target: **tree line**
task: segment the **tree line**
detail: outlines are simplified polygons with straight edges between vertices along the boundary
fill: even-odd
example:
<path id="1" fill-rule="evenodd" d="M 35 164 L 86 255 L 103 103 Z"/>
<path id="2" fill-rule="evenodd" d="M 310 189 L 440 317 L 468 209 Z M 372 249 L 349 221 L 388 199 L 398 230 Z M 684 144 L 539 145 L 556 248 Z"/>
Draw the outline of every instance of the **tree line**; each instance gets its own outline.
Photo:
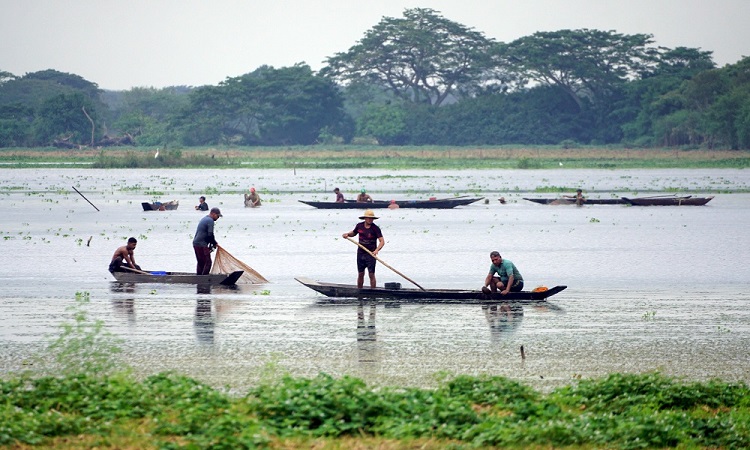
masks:
<path id="1" fill-rule="evenodd" d="M 750 149 L 750 57 L 717 69 L 710 52 L 688 47 L 667 48 L 654 45 L 653 35 L 585 29 L 538 32 L 507 43 L 497 42 L 478 31 L 452 21 L 431 8 L 406 9 L 400 18 L 385 17 L 349 49 L 327 58 L 325 66 L 317 73 L 304 63 L 278 68 L 264 66 L 244 75 L 229 78 L 215 86 L 152 88 L 139 87 L 124 91 L 105 91 L 79 76 L 50 69 L 19 76 L 0 70 L 0 147 L 159 145 L 199 146 L 214 145 L 277 146 L 365 142 L 386 145 L 616 145 Z"/>

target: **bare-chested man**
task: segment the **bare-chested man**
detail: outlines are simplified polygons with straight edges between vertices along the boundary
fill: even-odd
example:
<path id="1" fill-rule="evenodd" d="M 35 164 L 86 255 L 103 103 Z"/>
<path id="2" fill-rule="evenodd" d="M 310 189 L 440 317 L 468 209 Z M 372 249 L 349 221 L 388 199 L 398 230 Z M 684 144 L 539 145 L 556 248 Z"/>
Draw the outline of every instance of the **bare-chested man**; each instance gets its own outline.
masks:
<path id="1" fill-rule="evenodd" d="M 134 249 L 136 248 L 137 242 L 136 238 L 132 237 L 128 239 L 127 244 L 118 248 L 115 252 L 110 263 L 109 268 L 109 272 L 122 271 L 127 271 L 121 267 L 129 267 L 134 269 L 141 270 L 140 266 L 135 263 L 134 254 Z"/>

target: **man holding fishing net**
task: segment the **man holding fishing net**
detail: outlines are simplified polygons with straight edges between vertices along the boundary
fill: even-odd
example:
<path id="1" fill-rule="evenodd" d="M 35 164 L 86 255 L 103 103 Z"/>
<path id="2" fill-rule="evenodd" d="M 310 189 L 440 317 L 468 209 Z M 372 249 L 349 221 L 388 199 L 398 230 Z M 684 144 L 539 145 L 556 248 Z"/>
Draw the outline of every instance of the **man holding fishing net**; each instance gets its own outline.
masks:
<path id="1" fill-rule="evenodd" d="M 209 274 L 212 266 L 211 253 L 218 245 L 214 235 L 214 224 L 222 215 L 219 208 L 214 207 L 210 210 L 209 214 L 201 219 L 197 227 L 193 243 L 194 250 L 197 262 L 196 275 L 205 275 Z"/>

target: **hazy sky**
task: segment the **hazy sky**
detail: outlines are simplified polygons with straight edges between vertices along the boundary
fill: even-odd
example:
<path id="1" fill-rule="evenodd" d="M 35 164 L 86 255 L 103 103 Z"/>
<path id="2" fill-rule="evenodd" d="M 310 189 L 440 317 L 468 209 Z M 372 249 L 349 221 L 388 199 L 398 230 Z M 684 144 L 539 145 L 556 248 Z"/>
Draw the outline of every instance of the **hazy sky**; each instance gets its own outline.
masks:
<path id="1" fill-rule="evenodd" d="M 686 46 L 713 52 L 714 61 L 720 66 L 733 63 L 750 54 L 750 0 L 389 0 L 0 0 L 0 70 L 18 75 L 48 69 L 77 74 L 105 89 L 119 90 L 142 86 L 215 85 L 227 78 L 249 73 L 262 65 L 282 67 L 305 61 L 315 70 L 322 68 L 325 58 L 347 50 L 384 17 L 401 17 L 405 8 L 432 8 L 448 19 L 474 29 L 497 41 L 506 42 L 541 31 L 584 28 L 615 31 L 628 34 L 643 33 L 654 34 L 655 44 L 669 47 Z"/>

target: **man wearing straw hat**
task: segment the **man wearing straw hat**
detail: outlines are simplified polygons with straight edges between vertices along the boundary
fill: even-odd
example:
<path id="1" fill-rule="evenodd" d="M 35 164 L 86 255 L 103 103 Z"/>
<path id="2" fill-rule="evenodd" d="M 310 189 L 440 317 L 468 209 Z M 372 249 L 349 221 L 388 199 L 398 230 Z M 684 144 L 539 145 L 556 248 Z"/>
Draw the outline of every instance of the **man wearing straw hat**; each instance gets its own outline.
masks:
<path id="1" fill-rule="evenodd" d="M 363 220 L 363 222 L 358 223 L 352 231 L 343 234 L 343 238 L 347 239 L 354 236 L 359 235 L 359 244 L 371 251 L 372 255 L 369 254 L 361 248 L 358 248 L 357 255 L 357 265 L 358 273 L 357 284 L 358 288 L 362 288 L 364 284 L 364 273 L 366 268 L 368 270 L 370 282 L 370 287 L 375 288 L 376 286 L 375 268 L 377 260 L 372 256 L 377 255 L 384 245 L 385 241 L 380 228 L 373 221 L 379 218 L 375 216 L 373 211 L 368 209 L 363 215 L 358 218 Z"/>

